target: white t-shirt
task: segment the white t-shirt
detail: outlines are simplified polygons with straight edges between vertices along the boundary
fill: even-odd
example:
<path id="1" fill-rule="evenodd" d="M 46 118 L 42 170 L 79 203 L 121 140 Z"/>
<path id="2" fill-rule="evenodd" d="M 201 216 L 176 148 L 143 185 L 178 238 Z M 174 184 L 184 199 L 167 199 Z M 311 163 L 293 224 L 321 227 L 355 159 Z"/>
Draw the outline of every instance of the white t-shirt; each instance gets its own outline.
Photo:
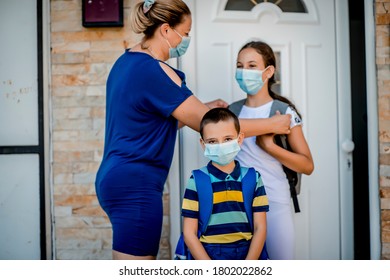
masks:
<path id="1" fill-rule="evenodd" d="M 268 200 L 281 203 L 290 203 L 290 196 L 289 185 L 281 163 L 276 159 L 260 148 L 256 143 L 256 137 L 249 137 L 244 139 L 241 149 L 236 158 L 242 166 L 253 167 L 260 172 L 265 188 L 267 194 Z M 268 118 L 270 113 L 271 108 L 273 101 L 271 101 L 259 107 L 248 107 L 244 105 L 240 113 L 239 118 Z M 290 128 L 291 128 L 297 125 L 302 125 L 302 121 L 298 115 L 293 109 L 289 107 L 286 112 L 286 114 L 291 114 Z"/>

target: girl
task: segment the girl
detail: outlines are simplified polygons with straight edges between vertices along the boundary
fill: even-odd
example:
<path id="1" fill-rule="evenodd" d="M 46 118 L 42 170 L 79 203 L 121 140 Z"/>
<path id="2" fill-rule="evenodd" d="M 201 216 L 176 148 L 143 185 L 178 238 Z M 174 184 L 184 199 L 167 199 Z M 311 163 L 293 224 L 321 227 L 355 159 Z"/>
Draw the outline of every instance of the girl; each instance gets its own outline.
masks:
<path id="1" fill-rule="evenodd" d="M 253 41 L 244 45 L 239 52 L 237 59 L 236 79 L 241 89 L 247 93 L 247 97 L 239 115 L 240 119 L 251 118 L 268 118 L 274 100 L 279 100 L 289 105 L 287 111 L 282 113 L 291 115 L 290 126 L 290 133 L 286 136 L 293 152 L 287 151 L 274 143 L 274 134 L 269 134 L 246 138 L 236 159 L 244 166 L 252 166 L 261 174 L 269 201 L 269 211 L 267 215 L 267 234 L 266 243 L 270 259 L 294 259 L 294 229 L 292 211 L 290 204 L 290 195 L 289 184 L 283 169 L 283 165 L 299 173 L 309 175 L 313 172 L 314 166 L 311 153 L 302 131 L 302 122 L 300 116 L 295 107 L 289 100 L 273 92 L 270 87 L 275 83 L 274 75 L 276 66 L 274 53 L 270 46 L 263 42 Z"/>

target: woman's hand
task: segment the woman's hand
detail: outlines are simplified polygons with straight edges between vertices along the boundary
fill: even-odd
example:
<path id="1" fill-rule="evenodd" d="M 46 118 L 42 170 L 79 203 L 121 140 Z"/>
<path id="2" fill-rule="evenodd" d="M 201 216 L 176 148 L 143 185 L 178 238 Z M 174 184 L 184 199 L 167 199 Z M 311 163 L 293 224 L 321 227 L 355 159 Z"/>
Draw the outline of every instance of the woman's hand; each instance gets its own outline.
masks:
<path id="1" fill-rule="evenodd" d="M 211 109 L 220 107 L 225 108 L 226 108 L 230 105 L 228 103 L 221 99 L 216 99 L 216 100 L 205 103 L 203 103 Z"/>
<path id="2" fill-rule="evenodd" d="M 271 131 L 275 134 L 289 134 L 290 132 L 290 125 L 291 115 L 289 114 L 281 115 L 278 111 L 275 115 L 270 118 L 270 120 L 272 123 L 273 131 Z"/>

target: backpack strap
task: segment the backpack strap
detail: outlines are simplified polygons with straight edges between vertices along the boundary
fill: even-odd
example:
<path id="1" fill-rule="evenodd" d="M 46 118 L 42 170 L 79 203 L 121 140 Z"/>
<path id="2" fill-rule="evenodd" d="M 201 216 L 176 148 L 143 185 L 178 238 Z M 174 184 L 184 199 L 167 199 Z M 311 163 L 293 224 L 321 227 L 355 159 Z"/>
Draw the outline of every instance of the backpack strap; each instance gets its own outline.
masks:
<path id="1" fill-rule="evenodd" d="M 211 182 L 209 174 L 207 167 L 203 167 L 200 169 L 194 170 L 192 171 L 197 189 L 198 198 L 199 206 L 199 219 L 198 221 L 199 225 L 198 229 L 202 235 L 206 230 L 209 219 L 212 213 L 213 201 L 213 194 Z"/>
<path id="2" fill-rule="evenodd" d="M 235 102 L 229 105 L 228 109 L 231 111 L 238 117 L 242 109 L 242 108 L 246 101 L 246 99 L 242 99 L 240 100 Z"/>
<path id="3" fill-rule="evenodd" d="M 280 113 L 281 114 L 285 114 L 289 105 L 286 103 L 276 99 L 275 98 L 272 104 L 269 116 L 270 117 L 274 116 L 278 110 Z M 288 149 L 288 143 L 286 137 L 286 135 L 275 135 L 275 139 L 277 144 L 285 149 Z"/>
<path id="4" fill-rule="evenodd" d="M 211 182 L 208 172 L 207 167 L 202 168 L 197 170 L 193 170 L 192 172 L 195 182 L 195 186 L 202 186 L 197 189 L 199 204 L 198 234 L 198 238 L 204 233 L 207 227 L 208 221 L 212 211 L 212 206 L 213 202 L 212 198 L 213 196 Z M 175 260 L 192 260 L 193 257 L 184 240 L 184 236 L 182 232 L 176 246 L 174 257 Z M 206 202 L 201 204 L 200 201 Z"/>
<path id="5" fill-rule="evenodd" d="M 290 187 L 290 192 L 294 207 L 296 213 L 300 212 L 300 210 L 297 196 L 297 192 L 295 187 L 297 184 L 300 178 L 300 174 L 288 168 L 283 165 L 284 173 L 285 171 Z M 274 99 L 270 112 L 269 117 L 271 117 L 276 114 L 278 110 L 281 114 L 285 114 L 289 105 L 286 103 L 276 99 Z M 291 148 L 287 140 L 287 139 L 286 135 L 275 135 L 274 139 L 277 145 L 284 148 L 284 149 L 292 151 L 291 150 Z"/>
<path id="6" fill-rule="evenodd" d="M 256 169 L 252 168 L 241 167 L 242 184 L 242 188 L 244 204 L 246 213 L 250 224 L 253 231 L 254 226 L 253 221 L 253 214 L 252 207 L 255 191 L 257 184 L 257 178 Z M 269 259 L 268 250 L 267 252 L 266 242 L 265 242 L 258 260 L 267 260 Z"/>
<path id="7" fill-rule="evenodd" d="M 253 229 L 253 214 L 252 207 L 255 189 L 256 187 L 256 172 L 254 168 L 241 167 L 242 185 L 242 189 L 244 205 L 248 220 L 252 229 Z"/>
<path id="8" fill-rule="evenodd" d="M 281 115 L 282 114 L 285 114 L 289 105 L 289 104 L 284 102 L 277 99 L 274 99 L 272 103 L 270 112 L 269 117 L 271 117 L 276 114 L 276 111 L 279 111 Z"/>

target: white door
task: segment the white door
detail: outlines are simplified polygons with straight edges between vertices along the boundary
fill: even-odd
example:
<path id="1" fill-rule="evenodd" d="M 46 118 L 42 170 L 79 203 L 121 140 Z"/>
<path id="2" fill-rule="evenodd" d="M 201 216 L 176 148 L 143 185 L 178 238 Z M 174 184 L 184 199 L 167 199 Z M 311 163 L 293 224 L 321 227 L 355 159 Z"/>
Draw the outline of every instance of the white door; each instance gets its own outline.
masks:
<path id="1" fill-rule="evenodd" d="M 208 101 L 218 98 L 231 102 L 246 97 L 237 85 L 234 78 L 236 56 L 241 46 L 251 38 L 258 38 L 270 44 L 276 53 L 279 60 L 280 93 L 293 101 L 303 116 L 305 136 L 310 146 L 315 162 L 315 172 L 310 176 L 303 176 L 303 184 L 299 198 L 302 213 L 295 214 L 296 238 L 296 259 L 336 259 L 353 258 L 353 236 L 351 191 L 352 187 L 351 154 L 342 150 L 341 143 L 347 142 L 350 135 L 350 105 L 349 79 L 348 24 L 347 1 L 323 0 L 270 1 L 194 0 L 186 0 L 193 14 L 192 42 L 187 54 L 182 59 L 182 68 L 186 74 L 189 86 L 202 101 Z M 206 163 L 199 146 L 199 135 L 186 128 L 183 132 L 183 175 L 186 180 L 191 170 L 200 167 Z M 282 12 L 283 5 L 277 6 L 273 2 L 289 4 L 298 9 L 303 7 L 304 12 Z M 249 9 L 245 8 L 248 3 L 252 5 Z"/>
<path id="2" fill-rule="evenodd" d="M 41 233 L 40 168 L 39 149 L 40 141 L 38 123 L 38 85 L 37 2 L 29 0 L 0 0 L 0 38 L 1 42 L 0 63 L 0 222 L 1 226 L 0 235 L 0 259 L 41 259 Z"/>

